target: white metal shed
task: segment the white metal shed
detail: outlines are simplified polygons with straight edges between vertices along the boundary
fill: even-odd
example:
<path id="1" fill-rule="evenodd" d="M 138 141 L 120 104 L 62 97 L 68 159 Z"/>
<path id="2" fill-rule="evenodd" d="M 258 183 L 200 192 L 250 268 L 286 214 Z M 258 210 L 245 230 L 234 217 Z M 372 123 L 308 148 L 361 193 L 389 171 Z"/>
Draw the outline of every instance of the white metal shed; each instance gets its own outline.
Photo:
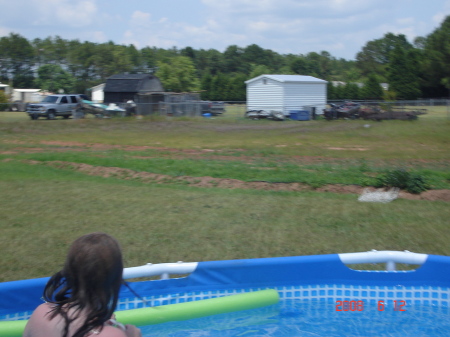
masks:
<path id="1" fill-rule="evenodd" d="M 105 83 L 101 83 L 103 84 L 100 84 L 91 88 L 91 98 L 93 102 L 98 103 L 103 103 L 104 99 L 104 91 Z"/>
<path id="2" fill-rule="evenodd" d="M 315 108 L 316 113 L 321 113 L 325 107 L 327 99 L 327 81 L 310 76 L 296 75 L 262 75 L 245 82 L 247 87 L 247 110 L 263 110 L 282 111 L 285 115 L 289 115 L 290 111 L 301 110 L 311 110 Z"/>
<path id="3" fill-rule="evenodd" d="M 12 92 L 12 101 L 21 101 L 25 103 L 40 102 L 42 98 L 40 94 L 38 93 L 42 90 L 40 89 L 13 89 Z"/>

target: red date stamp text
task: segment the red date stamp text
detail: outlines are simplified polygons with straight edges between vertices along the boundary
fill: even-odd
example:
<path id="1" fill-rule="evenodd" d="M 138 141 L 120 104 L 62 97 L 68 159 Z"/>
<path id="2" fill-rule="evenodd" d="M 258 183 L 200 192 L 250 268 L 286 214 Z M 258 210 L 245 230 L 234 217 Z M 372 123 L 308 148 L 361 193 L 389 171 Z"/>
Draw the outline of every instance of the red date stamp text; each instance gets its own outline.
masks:
<path id="1" fill-rule="evenodd" d="M 342 301 L 338 300 L 337 302 L 336 300 L 336 311 L 364 311 L 365 307 L 365 302 L 361 300 L 355 301 L 357 300 L 349 301 Z M 394 300 L 393 303 L 393 310 L 396 311 L 406 311 L 405 306 L 406 306 L 406 302 L 402 300 Z M 378 311 L 383 311 L 387 309 L 387 305 L 385 301 L 381 300 L 377 302 L 377 307 Z"/>

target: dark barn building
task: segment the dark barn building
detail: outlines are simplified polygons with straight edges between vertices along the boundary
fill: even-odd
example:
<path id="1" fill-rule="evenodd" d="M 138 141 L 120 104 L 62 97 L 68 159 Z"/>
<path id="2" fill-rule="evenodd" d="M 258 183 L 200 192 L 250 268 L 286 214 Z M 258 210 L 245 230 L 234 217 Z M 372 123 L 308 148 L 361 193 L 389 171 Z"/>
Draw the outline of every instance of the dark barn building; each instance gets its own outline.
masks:
<path id="1" fill-rule="evenodd" d="M 160 100 L 164 100 L 164 94 L 163 96 L 164 89 L 159 78 L 151 74 L 121 74 L 110 76 L 107 80 L 104 89 L 104 104 L 115 103 L 123 103 L 131 100 L 136 101 L 138 98 L 137 94 L 152 94 L 157 96 L 161 95 Z"/>
<path id="2" fill-rule="evenodd" d="M 158 77 L 151 74 L 118 74 L 107 78 L 104 89 L 104 104 L 114 103 L 127 110 L 131 107 L 126 103 L 131 100 L 136 104 L 134 109 L 130 110 L 130 114 L 146 115 L 159 114 L 174 116 L 197 116 L 201 114 L 202 110 L 202 105 L 200 100 L 199 93 L 181 93 L 165 92 L 161 82 Z"/>

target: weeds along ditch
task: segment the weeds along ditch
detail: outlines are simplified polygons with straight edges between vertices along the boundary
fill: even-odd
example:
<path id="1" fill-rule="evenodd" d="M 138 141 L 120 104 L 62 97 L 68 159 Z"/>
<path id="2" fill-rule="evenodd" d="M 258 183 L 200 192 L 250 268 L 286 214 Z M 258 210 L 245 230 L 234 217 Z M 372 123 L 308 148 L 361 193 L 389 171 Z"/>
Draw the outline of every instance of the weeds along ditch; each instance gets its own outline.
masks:
<path id="1" fill-rule="evenodd" d="M 245 182 L 265 182 L 274 184 L 279 183 L 298 183 L 305 184 L 313 188 L 317 188 L 330 184 L 353 185 L 383 187 L 399 187 L 413 193 L 419 193 L 429 189 L 443 189 L 450 188 L 450 176 L 446 166 L 440 162 L 433 167 L 422 164 L 421 168 L 394 162 L 375 163 L 365 159 L 332 161 L 328 162 L 324 160 L 314 163 L 300 162 L 281 155 L 273 155 L 269 158 L 227 156 L 219 158 L 211 156 L 196 156 L 172 153 L 165 155 L 152 150 L 146 152 L 120 151 L 116 150 L 86 153 L 67 149 L 62 152 L 58 152 L 51 148 L 40 149 L 37 153 L 32 150 L 37 148 L 25 148 L 24 152 L 31 151 L 31 153 L 14 154 L 14 160 L 28 161 L 33 164 L 40 163 L 63 169 L 82 170 L 88 174 L 104 176 L 114 175 L 126 179 L 145 179 L 145 173 L 163 176 L 168 184 L 172 177 L 176 182 L 179 177 L 192 177 L 194 182 L 200 178 L 209 177 L 216 179 L 233 179 Z M 3 157 L 11 159 L 11 155 L 6 151 Z M 417 185 L 417 190 L 409 187 L 413 185 Z"/>
<path id="2" fill-rule="evenodd" d="M 431 189 L 450 190 L 448 121 L 430 118 L 411 122 L 387 121 L 366 127 L 366 121 L 326 121 L 296 122 L 250 121 L 242 119 L 146 119 L 29 121 L 0 111 L 0 227 L 2 234 L 0 241 L 0 281 L 47 276 L 60 268 L 60 257 L 76 237 L 91 231 L 106 231 L 119 238 L 124 250 L 126 266 L 134 266 L 151 262 L 196 261 L 378 250 L 407 250 L 424 253 L 449 255 L 448 202 L 399 199 L 387 204 L 357 202 L 357 194 L 321 192 L 324 185 L 349 186 L 374 186 L 382 180 L 424 177 Z M 263 186 L 284 184 L 303 184 L 309 188 L 295 190 L 270 189 Z M 244 188 L 236 182 L 269 184 Z"/>

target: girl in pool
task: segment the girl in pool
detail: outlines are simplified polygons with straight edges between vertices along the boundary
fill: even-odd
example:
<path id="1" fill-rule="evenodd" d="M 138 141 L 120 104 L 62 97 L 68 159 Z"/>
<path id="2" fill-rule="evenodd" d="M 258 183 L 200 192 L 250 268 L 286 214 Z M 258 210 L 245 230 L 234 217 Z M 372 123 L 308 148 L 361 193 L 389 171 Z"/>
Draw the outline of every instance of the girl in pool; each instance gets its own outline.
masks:
<path id="1" fill-rule="evenodd" d="M 63 269 L 52 276 L 44 289 L 44 298 L 46 302 L 37 307 L 30 318 L 25 328 L 24 337 L 85 337 L 89 336 L 110 337 L 141 337 L 141 331 L 133 325 L 125 325 L 115 322 L 113 314 L 117 304 L 120 289 L 122 282 L 123 264 L 120 246 L 114 238 L 104 233 L 91 233 L 83 236 L 74 241 L 69 250 Z"/>

